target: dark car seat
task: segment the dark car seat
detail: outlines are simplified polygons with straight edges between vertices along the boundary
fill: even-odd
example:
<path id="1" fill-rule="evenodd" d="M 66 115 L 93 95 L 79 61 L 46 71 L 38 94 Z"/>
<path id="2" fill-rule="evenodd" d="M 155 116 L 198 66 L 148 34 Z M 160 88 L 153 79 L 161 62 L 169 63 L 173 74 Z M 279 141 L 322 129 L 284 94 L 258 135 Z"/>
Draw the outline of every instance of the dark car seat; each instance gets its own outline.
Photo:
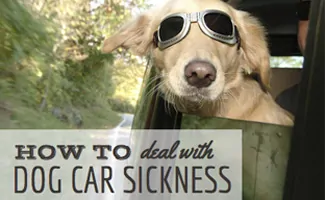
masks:
<path id="1" fill-rule="evenodd" d="M 293 114 L 294 116 L 295 112 L 298 95 L 298 90 L 299 88 L 298 83 L 300 82 L 301 68 L 272 68 L 271 90 L 271 94 L 278 104 L 283 108 L 287 110 Z"/>

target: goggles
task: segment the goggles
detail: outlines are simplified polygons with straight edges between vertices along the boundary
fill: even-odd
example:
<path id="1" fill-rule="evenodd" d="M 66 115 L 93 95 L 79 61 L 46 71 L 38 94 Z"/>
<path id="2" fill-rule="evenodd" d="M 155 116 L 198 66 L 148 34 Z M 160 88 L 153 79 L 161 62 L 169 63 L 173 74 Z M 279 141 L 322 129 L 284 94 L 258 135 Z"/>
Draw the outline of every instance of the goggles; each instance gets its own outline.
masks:
<path id="1" fill-rule="evenodd" d="M 297 10 L 296 14 L 299 20 L 304 21 L 309 19 L 309 17 L 310 5 L 311 1 L 299 1 L 301 2 L 297 3 Z"/>
<path id="2" fill-rule="evenodd" d="M 190 29 L 192 23 L 198 23 L 201 31 L 209 37 L 215 40 L 229 45 L 233 45 L 238 43 L 238 49 L 240 46 L 240 37 L 237 29 L 235 25 L 229 15 L 221 11 L 217 10 L 203 10 L 205 11 L 190 13 L 178 13 L 170 15 L 163 19 L 158 29 L 154 34 L 154 38 L 153 38 L 155 46 L 162 50 L 167 48 L 179 42 L 186 37 Z"/>

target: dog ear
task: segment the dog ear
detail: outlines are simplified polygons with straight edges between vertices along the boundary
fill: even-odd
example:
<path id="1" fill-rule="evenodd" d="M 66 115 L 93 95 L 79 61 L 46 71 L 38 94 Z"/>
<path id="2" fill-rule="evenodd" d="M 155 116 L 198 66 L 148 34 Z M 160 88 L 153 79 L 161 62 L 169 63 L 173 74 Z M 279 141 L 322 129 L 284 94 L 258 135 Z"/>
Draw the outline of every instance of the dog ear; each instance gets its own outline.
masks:
<path id="1" fill-rule="evenodd" d="M 248 13 L 243 11 L 237 11 L 237 23 L 239 34 L 241 38 L 241 44 L 242 58 L 244 62 L 244 67 L 249 73 L 253 73 L 258 76 L 257 78 L 262 85 L 264 89 L 269 89 L 270 87 L 271 72 L 270 65 L 270 55 L 266 36 L 266 32 L 264 27 L 259 20 Z"/>
<path id="2" fill-rule="evenodd" d="M 148 52 L 149 48 L 152 43 L 153 37 L 151 33 L 151 25 L 152 21 L 147 13 L 139 16 L 125 24 L 114 34 L 110 37 L 105 39 L 101 51 L 104 53 L 109 53 L 120 47 L 125 49 L 129 49 L 133 53 L 137 55 L 142 56 Z"/>

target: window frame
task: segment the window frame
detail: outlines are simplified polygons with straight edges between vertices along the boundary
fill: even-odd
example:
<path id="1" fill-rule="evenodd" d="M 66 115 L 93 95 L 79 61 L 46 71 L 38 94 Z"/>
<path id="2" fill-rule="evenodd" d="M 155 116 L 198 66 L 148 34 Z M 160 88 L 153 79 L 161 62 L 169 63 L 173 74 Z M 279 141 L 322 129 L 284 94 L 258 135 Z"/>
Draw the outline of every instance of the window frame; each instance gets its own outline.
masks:
<path id="1" fill-rule="evenodd" d="M 295 120 L 295 124 L 293 128 L 291 144 L 291 151 L 289 155 L 283 199 L 284 200 L 309 199 L 324 199 L 324 110 L 324 24 L 324 1 L 312 1 L 311 6 L 308 34 L 307 39 L 302 74 L 298 104 L 297 114 Z"/>

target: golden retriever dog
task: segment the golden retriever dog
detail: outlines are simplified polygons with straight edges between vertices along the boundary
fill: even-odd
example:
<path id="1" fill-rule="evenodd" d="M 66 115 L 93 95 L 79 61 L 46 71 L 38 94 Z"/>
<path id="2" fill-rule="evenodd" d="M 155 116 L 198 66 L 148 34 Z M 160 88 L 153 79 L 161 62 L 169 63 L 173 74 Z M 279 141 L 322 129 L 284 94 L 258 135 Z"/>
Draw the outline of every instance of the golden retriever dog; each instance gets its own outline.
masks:
<path id="1" fill-rule="evenodd" d="M 293 122 L 292 116 L 276 104 L 269 92 L 269 87 L 271 72 L 269 60 L 270 56 L 267 43 L 265 30 L 259 20 L 246 12 L 238 10 L 223 1 L 217 0 L 171 0 L 136 17 L 128 23 L 124 24 L 114 35 L 105 39 L 102 49 L 102 53 L 108 53 L 120 47 L 130 50 L 133 54 L 141 56 L 150 55 L 154 66 L 158 69 L 162 81 L 159 86 L 160 90 L 166 97 L 179 111 L 206 117 L 219 117 L 291 126 Z"/>

